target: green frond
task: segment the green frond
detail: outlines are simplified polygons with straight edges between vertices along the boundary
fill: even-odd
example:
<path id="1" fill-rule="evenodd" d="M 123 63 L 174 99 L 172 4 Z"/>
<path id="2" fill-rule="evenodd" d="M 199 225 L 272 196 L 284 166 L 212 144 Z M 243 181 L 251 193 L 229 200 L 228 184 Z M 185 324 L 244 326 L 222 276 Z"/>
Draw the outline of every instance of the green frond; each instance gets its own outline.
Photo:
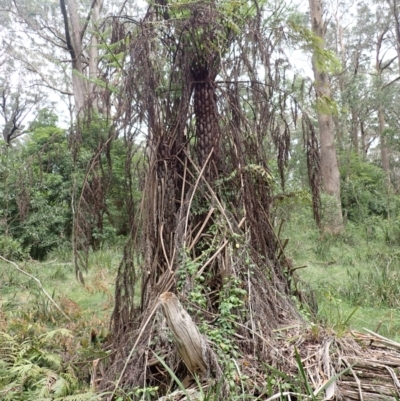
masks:
<path id="1" fill-rule="evenodd" d="M 78 385 L 78 378 L 77 378 L 73 369 L 69 369 L 69 372 L 66 373 L 66 372 L 61 373 L 60 375 L 64 380 L 68 382 L 70 386 L 75 387 Z"/>
<path id="2" fill-rule="evenodd" d="M 43 365 L 49 368 L 57 370 L 61 368 L 62 364 L 62 359 L 58 354 L 50 353 L 46 353 L 44 352 L 37 358 L 37 362 L 41 365 Z"/>
<path id="3" fill-rule="evenodd" d="M 90 391 L 84 393 L 66 396 L 66 397 L 55 398 L 54 401 L 93 401 L 100 400 L 100 399 L 97 395 Z"/>
<path id="4" fill-rule="evenodd" d="M 71 331 L 67 329 L 63 328 L 59 328 L 48 332 L 39 337 L 39 338 L 45 340 L 43 341 L 48 341 L 52 339 L 58 335 L 65 337 L 73 338 L 73 335 Z"/>
<path id="5" fill-rule="evenodd" d="M 12 364 L 15 360 L 17 355 L 18 345 L 14 338 L 6 333 L 2 332 L 0 332 L 0 361 L 5 361 L 3 362 Z"/>
<path id="6" fill-rule="evenodd" d="M 62 377 L 60 377 L 62 376 L 58 377 L 54 384 L 52 386 L 52 393 L 53 391 L 55 397 L 64 397 L 70 394 L 71 390 L 71 387 L 69 382 Z"/>

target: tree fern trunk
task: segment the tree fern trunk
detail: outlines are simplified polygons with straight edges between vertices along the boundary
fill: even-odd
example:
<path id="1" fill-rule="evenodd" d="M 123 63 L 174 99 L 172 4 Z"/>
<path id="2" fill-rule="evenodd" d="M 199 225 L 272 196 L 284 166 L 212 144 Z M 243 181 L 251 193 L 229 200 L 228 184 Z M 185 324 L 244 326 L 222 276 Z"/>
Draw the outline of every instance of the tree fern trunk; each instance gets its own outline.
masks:
<path id="1" fill-rule="evenodd" d="M 205 176 L 207 180 L 211 181 L 216 177 L 218 170 L 220 131 L 218 123 L 216 101 L 215 86 L 207 71 L 201 71 L 193 74 L 195 79 L 194 90 L 194 111 L 196 118 L 197 156 L 200 166 L 203 167 L 206 162 L 208 157 L 210 156 L 205 172 Z"/>

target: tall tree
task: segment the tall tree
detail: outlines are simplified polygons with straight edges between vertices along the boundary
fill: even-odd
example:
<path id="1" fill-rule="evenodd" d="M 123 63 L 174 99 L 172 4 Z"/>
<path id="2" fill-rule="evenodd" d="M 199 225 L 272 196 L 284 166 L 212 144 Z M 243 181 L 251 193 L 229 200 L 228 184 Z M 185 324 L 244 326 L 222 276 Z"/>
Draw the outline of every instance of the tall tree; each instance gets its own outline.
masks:
<path id="1" fill-rule="evenodd" d="M 148 164 L 143 192 L 142 213 L 136 224 L 132 240 L 127 244 L 117 277 L 115 303 L 112 321 L 114 357 L 103 380 L 103 388 L 112 387 L 117 375 L 117 385 L 128 386 L 158 385 L 161 393 L 166 390 L 163 366 L 155 360 L 149 363 L 148 350 L 161 350 L 167 364 L 172 367 L 182 381 L 190 372 L 180 360 L 177 351 L 163 334 L 163 321 L 159 313 L 152 319 L 159 301 L 168 298 L 165 292 L 175 292 L 184 306 L 190 309 L 194 319 L 213 342 L 212 352 L 208 343 L 204 343 L 204 362 L 211 375 L 221 378 L 221 370 L 234 353 L 255 353 L 261 361 L 267 353 L 262 337 L 270 335 L 273 328 L 291 319 L 301 319 L 290 295 L 293 289 L 290 284 L 292 270 L 274 230 L 271 215 L 274 179 L 268 165 L 268 148 L 276 147 L 276 162 L 283 174 L 290 147 L 290 128 L 297 122 L 298 106 L 285 92 L 287 60 L 280 46 L 284 38 L 281 33 L 289 13 L 281 5 L 268 11 L 270 18 L 264 19 L 264 11 L 257 2 L 176 1 L 151 5 L 142 21 L 136 21 L 137 28 L 129 37 L 129 47 L 125 52 L 134 63 L 127 64 L 126 79 L 122 89 L 131 104 L 131 119 L 147 128 Z M 316 135 L 309 118 L 304 112 L 303 119 L 310 169 L 318 173 L 319 162 Z M 234 332 L 240 333 L 242 340 L 238 341 L 230 336 Z M 134 257 L 133 242 L 141 252 Z M 141 298 L 135 297 L 140 282 Z M 136 352 L 129 352 L 134 344 Z"/>
<path id="2" fill-rule="evenodd" d="M 10 82 L 10 75 L 4 79 L 0 79 L 0 115 L 3 119 L 4 123 L 2 131 L 2 135 L 5 142 L 10 145 L 12 141 L 26 133 L 23 122 L 29 114 L 32 114 L 34 108 L 39 106 L 41 96 L 37 93 L 27 91 L 21 81 L 14 89 Z"/>
<path id="3" fill-rule="evenodd" d="M 376 18 L 377 23 L 376 38 L 375 60 L 376 80 L 377 103 L 378 123 L 378 130 L 380 141 L 380 146 L 382 167 L 385 172 L 386 178 L 386 183 L 389 190 L 391 185 L 390 172 L 390 154 L 387 141 L 387 135 L 385 111 L 385 99 L 387 92 L 387 88 L 395 82 L 396 80 L 385 82 L 384 72 L 388 70 L 397 57 L 391 57 L 389 60 L 386 55 L 388 47 L 388 38 L 392 24 L 388 16 L 387 10 L 383 7 L 377 7 Z"/>
<path id="4" fill-rule="evenodd" d="M 343 219 L 341 207 L 340 192 L 340 178 L 335 143 L 335 137 L 334 124 L 332 115 L 334 111 L 331 106 L 331 95 L 329 77 L 321 62 L 321 55 L 324 49 L 324 41 L 326 26 L 323 19 L 322 4 L 320 0 L 309 0 L 311 19 L 311 23 L 313 32 L 319 40 L 314 50 L 312 61 L 315 82 L 314 83 L 316 93 L 318 120 L 318 124 L 320 136 L 321 156 L 321 168 L 323 187 L 324 191 L 329 197 L 331 201 L 325 217 L 324 230 L 335 234 L 340 233 L 343 229 Z"/>

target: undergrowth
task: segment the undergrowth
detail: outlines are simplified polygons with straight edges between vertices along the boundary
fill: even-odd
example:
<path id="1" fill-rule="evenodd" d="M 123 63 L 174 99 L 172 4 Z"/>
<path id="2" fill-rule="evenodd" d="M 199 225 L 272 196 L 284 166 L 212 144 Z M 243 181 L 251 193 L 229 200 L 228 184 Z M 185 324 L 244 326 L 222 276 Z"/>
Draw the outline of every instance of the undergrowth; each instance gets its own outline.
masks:
<path id="1" fill-rule="evenodd" d="M 69 253 L 62 249 L 52 252 L 47 261 L 40 263 L 31 260 L 18 263 L 20 268 L 37 278 L 66 315 L 68 319 L 56 309 L 35 281 L 22 274 L 10 264 L 2 262 L 0 269 L 0 399 L 6 401 L 45 401 L 100 400 L 96 387 L 108 357 L 108 352 L 104 346 L 109 335 L 108 331 L 109 319 L 113 304 L 113 286 L 117 266 L 121 256 L 118 248 L 98 251 L 90 256 L 90 267 L 86 277 L 86 285 L 77 284 L 72 265 L 69 261 Z"/>
<path id="2" fill-rule="evenodd" d="M 380 334 L 395 339 L 399 339 L 400 319 L 394 311 L 400 306 L 400 289 L 398 268 L 400 260 L 400 244 L 396 219 L 392 220 L 380 217 L 372 216 L 360 222 L 347 222 L 345 231 L 338 236 L 322 235 L 307 215 L 307 207 L 298 207 L 284 224 L 283 237 L 290 238 L 286 252 L 293 262 L 293 266 L 307 266 L 299 270 L 299 276 L 315 291 L 318 305 L 318 314 L 311 319 L 331 327 L 340 334 L 352 330 L 362 331 L 364 327 L 373 331 L 378 330 Z"/>
<path id="3" fill-rule="evenodd" d="M 108 354 L 104 347 L 108 334 L 107 329 L 113 302 L 113 285 L 117 266 L 121 257 L 120 249 L 104 249 L 90 255 L 90 267 L 84 287 L 76 282 L 69 249 L 60 248 L 49 255 L 47 260 L 41 263 L 30 260 L 19 262 L 23 269 L 39 279 L 53 298 L 73 321 L 68 321 L 54 308 L 37 285 L 8 264 L 0 264 L 0 399 L 7 401 L 99 400 L 101 396 L 96 393 L 96 377 L 101 377 L 102 366 L 106 363 Z M 369 218 L 363 223 L 347 222 L 346 230 L 339 236 L 321 235 L 310 219 L 308 205 L 297 205 L 296 212 L 278 216 L 285 220 L 280 239 L 290 238 L 285 253 L 294 268 L 307 266 L 296 271 L 306 283 L 305 291 L 315 291 L 319 310 L 314 314 L 305 309 L 303 312 L 312 325 L 330 327 L 339 335 L 354 330 L 369 329 L 390 338 L 399 339 L 400 319 L 397 312 L 400 305 L 400 287 L 399 280 L 400 244 L 396 220 Z M 225 360 L 225 379 L 232 388 L 240 387 L 238 398 L 258 398 L 246 394 L 247 376 L 239 372 L 235 361 L 240 357 L 229 341 L 234 331 L 236 313 L 243 307 L 243 291 L 235 280 L 226 280 L 220 307 L 220 328 L 214 331 L 204 322 L 201 328 Z M 301 361 L 299 360 L 299 377 L 290 377 L 265 366 L 266 387 L 259 390 L 262 396 L 278 391 L 293 391 L 303 394 L 307 393 L 307 383 L 301 373 Z M 154 399 L 157 388 L 134 388 L 130 394 L 116 393 L 119 401 L 142 399 Z M 195 284 L 190 295 L 192 303 L 200 305 L 204 299 Z M 203 399 L 218 399 L 218 384 L 202 393 Z"/>

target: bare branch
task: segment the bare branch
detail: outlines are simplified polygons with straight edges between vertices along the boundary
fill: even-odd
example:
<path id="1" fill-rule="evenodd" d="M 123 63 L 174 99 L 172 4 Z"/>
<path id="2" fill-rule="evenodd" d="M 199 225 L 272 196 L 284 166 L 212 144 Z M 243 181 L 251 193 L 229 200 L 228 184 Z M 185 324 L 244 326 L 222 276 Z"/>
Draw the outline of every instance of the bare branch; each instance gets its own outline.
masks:
<path id="1" fill-rule="evenodd" d="M 14 266 L 16 270 L 17 270 L 21 273 L 27 276 L 36 282 L 41 290 L 50 301 L 56 308 L 67 320 L 72 321 L 72 320 L 60 307 L 45 289 L 39 279 L 27 272 L 21 268 L 14 262 L 7 259 L 0 255 L 0 259 Z"/>

